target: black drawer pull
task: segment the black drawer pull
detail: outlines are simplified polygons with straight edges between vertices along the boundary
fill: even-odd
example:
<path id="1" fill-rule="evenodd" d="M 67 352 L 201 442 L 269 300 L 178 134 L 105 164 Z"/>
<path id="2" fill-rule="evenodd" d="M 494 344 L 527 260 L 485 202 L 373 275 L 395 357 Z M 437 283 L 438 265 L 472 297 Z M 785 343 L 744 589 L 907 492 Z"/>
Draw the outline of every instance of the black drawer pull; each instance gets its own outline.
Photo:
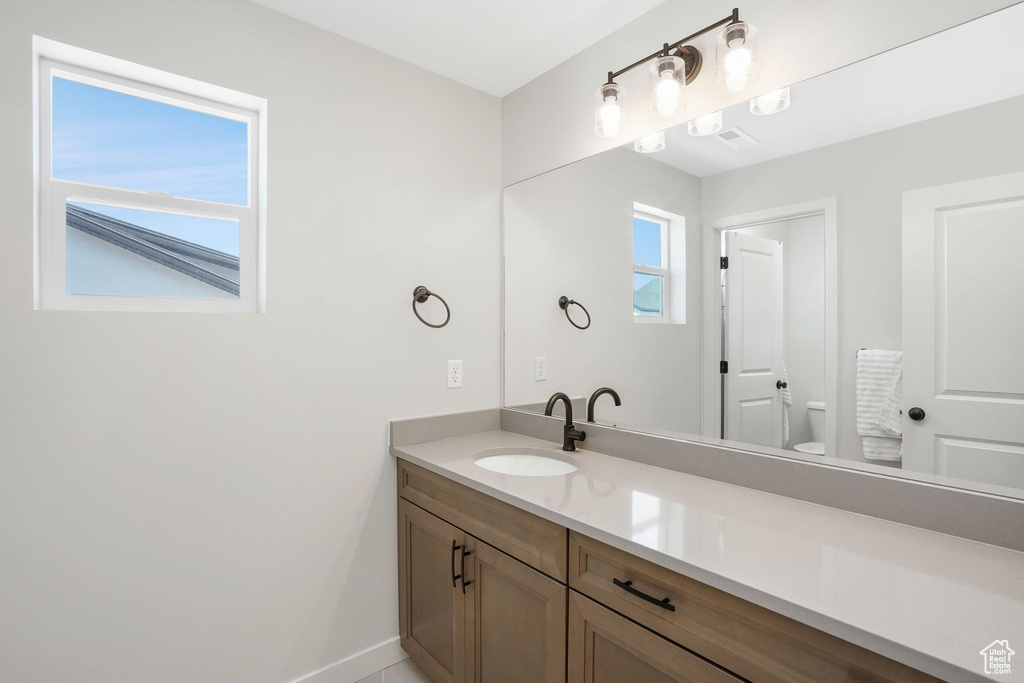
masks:
<path id="1" fill-rule="evenodd" d="M 460 575 L 456 575 L 455 570 L 455 557 L 456 551 L 462 547 L 462 546 L 456 544 L 456 540 L 452 540 L 451 557 L 451 573 L 453 588 L 457 587 L 457 581 L 460 577 Z"/>
<path id="2" fill-rule="evenodd" d="M 461 546 L 462 551 L 461 556 L 461 572 L 459 575 L 462 585 L 462 592 L 464 596 L 466 593 L 466 586 L 472 584 L 472 581 L 466 581 L 465 576 L 465 558 L 473 553 L 472 551 L 468 551 L 465 546 Z"/>
<path id="3" fill-rule="evenodd" d="M 613 578 L 613 584 L 623 589 L 629 593 L 669 611 L 675 611 L 676 607 L 670 603 L 670 598 L 666 597 L 660 600 L 640 591 L 632 586 L 632 581 L 621 581 L 617 578 Z"/>

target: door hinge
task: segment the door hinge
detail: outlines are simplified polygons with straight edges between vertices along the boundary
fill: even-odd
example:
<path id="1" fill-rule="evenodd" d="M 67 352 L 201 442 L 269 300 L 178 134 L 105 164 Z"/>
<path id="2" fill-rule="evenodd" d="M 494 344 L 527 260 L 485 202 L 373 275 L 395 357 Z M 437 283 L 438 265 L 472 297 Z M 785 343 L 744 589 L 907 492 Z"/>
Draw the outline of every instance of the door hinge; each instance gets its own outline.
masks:
<path id="1" fill-rule="evenodd" d="M 720 363 L 720 373 L 723 374 L 727 374 L 728 372 L 728 362 L 725 360 L 721 360 Z"/>
<path id="2" fill-rule="evenodd" d="M 724 269 L 728 269 L 729 265 L 729 260 L 728 256 L 722 256 L 724 257 L 720 257 L 720 268 L 724 270 Z"/>

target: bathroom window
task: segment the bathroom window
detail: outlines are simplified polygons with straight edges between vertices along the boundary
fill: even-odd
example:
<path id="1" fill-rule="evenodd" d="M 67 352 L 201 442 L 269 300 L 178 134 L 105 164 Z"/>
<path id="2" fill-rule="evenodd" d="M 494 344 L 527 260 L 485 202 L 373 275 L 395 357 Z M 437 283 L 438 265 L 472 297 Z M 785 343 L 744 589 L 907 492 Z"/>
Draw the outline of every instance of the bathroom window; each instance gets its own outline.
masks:
<path id="1" fill-rule="evenodd" d="M 254 312 L 263 310 L 263 148 L 266 102 L 258 98 L 37 38 L 35 44 L 38 81 L 38 201 L 36 272 L 36 307 L 47 309 L 157 311 Z"/>
<path id="2" fill-rule="evenodd" d="M 665 320 L 668 308 L 668 299 L 670 291 L 669 246 L 669 220 L 646 212 L 636 211 L 633 218 L 633 311 L 635 320 Z"/>

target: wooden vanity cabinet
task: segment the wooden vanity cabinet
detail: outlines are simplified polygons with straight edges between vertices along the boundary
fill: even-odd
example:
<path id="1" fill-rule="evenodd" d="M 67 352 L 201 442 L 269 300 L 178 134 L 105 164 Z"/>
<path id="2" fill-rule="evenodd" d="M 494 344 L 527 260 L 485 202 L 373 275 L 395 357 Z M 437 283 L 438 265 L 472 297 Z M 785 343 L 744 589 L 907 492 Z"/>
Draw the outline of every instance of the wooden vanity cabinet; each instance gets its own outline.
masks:
<path id="1" fill-rule="evenodd" d="M 467 537 L 468 556 L 466 565 L 467 587 L 465 607 L 466 655 L 467 681 L 516 683 L 525 681 L 551 683 L 565 681 L 566 643 L 566 587 L 504 553 L 472 537 Z"/>
<path id="2" fill-rule="evenodd" d="M 399 610 L 402 647 L 436 683 L 460 683 L 471 680 L 466 674 L 466 649 L 467 635 L 464 627 L 466 602 L 454 578 L 459 557 L 458 549 L 466 542 L 462 531 L 403 499 L 399 499 Z"/>
<path id="3" fill-rule="evenodd" d="M 400 497 L 399 502 L 399 588 L 401 645 L 434 681 L 448 683 L 485 681 L 489 683 L 518 683 L 522 681 L 553 683 L 565 681 L 566 639 L 566 601 L 567 587 Z"/>
<path id="4" fill-rule="evenodd" d="M 755 683 L 882 682 L 937 681 L 926 674 L 616 548 L 577 533 L 400 459 L 398 470 L 400 632 L 402 647 L 436 683 L 617 683 L 639 681 L 647 683 L 751 681 Z"/>

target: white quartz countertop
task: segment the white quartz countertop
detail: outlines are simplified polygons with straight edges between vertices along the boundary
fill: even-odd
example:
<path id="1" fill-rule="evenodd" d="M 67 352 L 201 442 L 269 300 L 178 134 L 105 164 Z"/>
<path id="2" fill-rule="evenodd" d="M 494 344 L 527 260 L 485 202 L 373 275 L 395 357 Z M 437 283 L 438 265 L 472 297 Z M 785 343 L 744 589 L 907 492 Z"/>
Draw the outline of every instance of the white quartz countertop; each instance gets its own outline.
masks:
<path id="1" fill-rule="evenodd" d="M 392 448 L 394 455 L 539 516 L 946 680 L 984 680 L 982 650 L 995 640 L 1005 640 L 1020 653 L 1012 663 L 1013 674 L 992 677 L 1002 681 L 1024 681 L 1024 554 L 1006 549 L 583 450 L 573 453 L 582 465 L 572 474 L 543 477 L 511 476 L 485 470 L 472 462 L 479 450 L 500 447 L 535 447 L 561 452 L 556 444 L 508 432 L 493 431 Z"/>

